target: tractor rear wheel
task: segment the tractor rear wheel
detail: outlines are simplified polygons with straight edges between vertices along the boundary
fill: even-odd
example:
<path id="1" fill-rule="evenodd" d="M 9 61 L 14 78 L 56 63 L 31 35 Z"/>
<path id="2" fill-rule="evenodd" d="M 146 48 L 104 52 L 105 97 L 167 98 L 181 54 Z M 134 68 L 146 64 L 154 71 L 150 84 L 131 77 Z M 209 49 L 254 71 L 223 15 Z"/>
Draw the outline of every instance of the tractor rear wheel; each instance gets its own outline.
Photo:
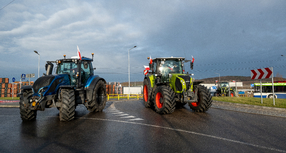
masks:
<path id="1" fill-rule="evenodd" d="M 87 108 L 90 112 L 101 112 L 104 108 L 106 104 L 107 99 L 106 96 L 106 86 L 104 82 L 105 81 L 100 80 L 96 85 L 93 92 L 93 96 L 92 101 L 88 103 Z"/>
<path id="2" fill-rule="evenodd" d="M 143 98 L 144 104 L 146 108 L 150 108 L 152 106 L 151 93 L 152 93 L 151 84 L 149 80 L 150 79 L 144 79 L 143 84 Z"/>
<path id="3" fill-rule="evenodd" d="M 21 92 L 23 92 L 23 93 L 20 97 L 20 103 L 19 101 L 20 109 L 20 113 L 22 121 L 28 121 L 35 120 L 37 115 L 37 110 L 30 110 L 24 106 L 24 99 L 27 100 L 29 100 L 32 96 L 33 93 L 32 90 L 26 90 Z"/>
<path id="4" fill-rule="evenodd" d="M 198 95 L 198 101 L 193 103 L 189 103 L 190 108 L 194 111 L 197 112 L 204 112 L 206 111 L 211 107 L 212 103 L 212 97 L 210 93 L 207 89 L 207 88 L 201 85 L 198 85 L 194 87 L 197 88 L 198 88 L 198 93 L 194 93 Z"/>
<path id="5" fill-rule="evenodd" d="M 62 105 L 59 111 L 59 115 L 60 121 L 70 121 L 74 119 L 75 115 L 75 93 L 73 89 L 62 89 L 61 92 L 61 97 Z"/>
<path id="6" fill-rule="evenodd" d="M 156 112 L 160 114 L 169 114 L 174 112 L 176 103 L 174 97 L 175 97 L 175 93 L 174 92 L 169 86 L 164 86 L 158 86 L 155 90 L 154 99 L 155 99 L 154 103 L 155 109 Z"/>
<path id="7" fill-rule="evenodd" d="M 234 97 L 235 95 L 234 91 L 233 93 L 232 91 L 230 94 L 231 97 Z"/>

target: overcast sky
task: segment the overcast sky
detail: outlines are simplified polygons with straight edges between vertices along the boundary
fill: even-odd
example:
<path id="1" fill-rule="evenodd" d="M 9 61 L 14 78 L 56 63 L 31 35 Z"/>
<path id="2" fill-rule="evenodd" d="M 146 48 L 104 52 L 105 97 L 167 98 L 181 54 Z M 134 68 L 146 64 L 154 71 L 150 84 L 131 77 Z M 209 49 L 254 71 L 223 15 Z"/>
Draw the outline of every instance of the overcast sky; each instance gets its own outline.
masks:
<path id="1" fill-rule="evenodd" d="M 37 79 L 38 67 L 38 55 L 34 53 L 34 49 L 40 53 L 40 75 L 45 72 L 44 66 L 46 61 L 61 59 L 65 53 L 67 57 L 76 56 L 77 44 L 83 56 L 91 57 L 91 53 L 95 54 L 94 66 L 98 69 L 94 72 L 103 77 L 109 82 L 121 82 L 128 81 L 128 50 L 136 45 L 138 47 L 130 51 L 131 63 L 131 81 L 143 81 L 143 65 L 148 65 L 147 57 L 151 55 L 152 58 L 173 56 L 178 57 L 195 58 L 194 70 L 190 71 L 196 79 L 212 77 L 233 75 L 238 76 L 250 76 L 250 70 L 267 67 L 274 67 L 274 75 L 278 73 L 286 78 L 286 0 L 155 0 L 99 0 L 95 1 L 71 0 L 43 0 L 39 1 L 31 0 L 0 0 L 0 77 L 15 77 L 18 81 L 22 73 L 35 73 Z"/>

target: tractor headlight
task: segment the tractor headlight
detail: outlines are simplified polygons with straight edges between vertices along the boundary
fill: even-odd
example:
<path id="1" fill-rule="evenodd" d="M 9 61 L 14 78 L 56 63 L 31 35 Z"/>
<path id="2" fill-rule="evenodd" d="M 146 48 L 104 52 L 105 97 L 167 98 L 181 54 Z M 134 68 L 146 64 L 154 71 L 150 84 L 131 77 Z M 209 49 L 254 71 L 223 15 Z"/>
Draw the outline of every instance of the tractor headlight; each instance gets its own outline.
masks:
<path id="1" fill-rule="evenodd" d="M 172 76 L 172 74 L 169 74 L 169 78 L 173 77 Z"/>
<path id="2" fill-rule="evenodd" d="M 185 81 L 183 80 L 181 80 L 182 85 L 184 86 L 185 85 Z"/>

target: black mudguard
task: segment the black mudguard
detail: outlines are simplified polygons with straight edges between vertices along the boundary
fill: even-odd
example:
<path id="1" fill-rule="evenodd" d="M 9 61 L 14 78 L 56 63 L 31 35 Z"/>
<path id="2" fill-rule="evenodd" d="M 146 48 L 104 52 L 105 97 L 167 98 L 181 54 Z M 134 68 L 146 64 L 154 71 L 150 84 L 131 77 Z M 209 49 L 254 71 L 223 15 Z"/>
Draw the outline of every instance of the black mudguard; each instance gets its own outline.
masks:
<path id="1" fill-rule="evenodd" d="M 93 95 L 93 91 L 95 87 L 99 80 L 105 81 L 103 82 L 106 83 L 106 82 L 103 78 L 99 77 L 97 77 L 93 79 L 89 86 L 85 88 L 86 92 L 86 98 L 88 102 L 92 100 Z"/>

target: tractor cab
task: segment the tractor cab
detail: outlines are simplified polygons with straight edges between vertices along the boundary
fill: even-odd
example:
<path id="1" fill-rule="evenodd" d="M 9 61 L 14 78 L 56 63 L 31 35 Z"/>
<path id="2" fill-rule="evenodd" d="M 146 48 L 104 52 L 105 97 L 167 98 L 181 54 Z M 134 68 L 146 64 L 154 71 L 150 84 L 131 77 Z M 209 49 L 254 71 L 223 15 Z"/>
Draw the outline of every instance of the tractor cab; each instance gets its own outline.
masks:
<path id="1" fill-rule="evenodd" d="M 161 76 L 161 81 L 166 82 L 168 82 L 170 77 L 169 73 L 170 74 L 183 74 L 183 62 L 184 58 L 176 58 L 170 57 L 168 58 L 155 58 L 150 66 L 152 71 L 153 72 L 159 76 Z"/>
<path id="2" fill-rule="evenodd" d="M 219 85 L 221 88 L 229 88 L 229 83 L 227 82 L 220 82 Z"/>
<path id="3" fill-rule="evenodd" d="M 82 60 L 76 59 L 65 59 L 57 60 L 57 65 L 56 74 L 69 74 L 71 82 L 71 85 L 78 85 L 80 82 L 80 86 L 83 85 L 85 85 L 89 77 L 93 75 L 93 72 L 92 59 L 83 57 Z"/>

